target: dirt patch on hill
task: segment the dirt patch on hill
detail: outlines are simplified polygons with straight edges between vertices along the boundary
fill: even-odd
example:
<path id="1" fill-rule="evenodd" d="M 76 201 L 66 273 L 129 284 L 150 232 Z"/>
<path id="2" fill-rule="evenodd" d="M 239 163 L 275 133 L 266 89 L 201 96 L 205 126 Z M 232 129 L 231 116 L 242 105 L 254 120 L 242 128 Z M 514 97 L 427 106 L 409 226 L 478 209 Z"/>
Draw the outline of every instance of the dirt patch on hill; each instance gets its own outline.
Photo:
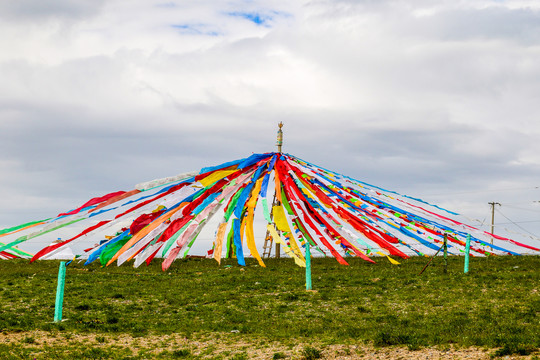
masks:
<path id="1" fill-rule="evenodd" d="M 391 347 L 377 348 L 367 344 L 342 344 L 328 345 L 304 342 L 298 343 L 291 340 L 286 343 L 270 342 L 263 339 L 252 339 L 240 334 L 214 334 L 187 338 L 176 334 L 166 335 L 150 335 L 142 337 L 136 337 L 126 334 L 79 334 L 64 332 L 54 332 L 32 331 L 33 332 L 0 333 L 0 345 L 14 349 L 19 349 L 23 353 L 39 358 L 47 358 L 49 353 L 54 352 L 55 357 L 65 355 L 67 359 L 74 351 L 99 350 L 106 355 L 108 350 L 113 354 L 122 353 L 146 358 L 161 357 L 193 358 L 254 359 L 363 359 L 368 360 L 399 359 L 426 360 L 491 359 L 490 354 L 494 353 L 495 349 L 487 350 L 475 348 L 459 348 L 447 347 L 425 348 L 412 352 L 405 347 Z M 531 359 L 536 356 L 532 354 L 527 356 L 509 355 L 502 357 L 506 360 Z"/>

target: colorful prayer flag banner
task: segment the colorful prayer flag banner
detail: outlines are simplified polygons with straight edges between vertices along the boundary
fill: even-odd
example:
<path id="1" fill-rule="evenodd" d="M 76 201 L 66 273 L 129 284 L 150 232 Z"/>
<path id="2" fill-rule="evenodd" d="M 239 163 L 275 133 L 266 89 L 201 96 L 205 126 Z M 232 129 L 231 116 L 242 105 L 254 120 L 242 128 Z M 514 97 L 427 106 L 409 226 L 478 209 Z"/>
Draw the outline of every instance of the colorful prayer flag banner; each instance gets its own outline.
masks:
<path id="1" fill-rule="evenodd" d="M 187 255 L 202 230 L 217 213 L 223 217 L 216 227 L 214 244 L 208 253 L 220 263 L 224 252 L 230 257 L 235 256 L 239 265 L 245 265 L 244 251 L 248 251 L 263 267 L 265 262 L 257 248 L 254 229 L 255 209 L 261 203 L 267 238 L 272 239 L 300 266 L 306 266 L 303 248 L 307 243 L 322 254 L 334 256 L 339 263 L 347 265 L 346 257 L 356 256 L 373 263 L 376 257 L 387 257 L 393 264 L 399 264 L 392 257 L 426 256 L 435 253 L 440 247 L 446 234 L 449 254 L 461 255 L 467 246 L 471 256 L 502 255 L 521 255 L 524 249 L 540 252 L 538 247 L 488 233 L 454 219 L 459 214 L 415 198 L 384 189 L 320 167 L 288 154 L 265 152 L 198 171 L 139 184 L 132 191 L 119 191 L 91 199 L 77 208 L 63 212 L 53 218 L 31 222 L 0 230 L 0 237 L 18 236 L 12 241 L 0 243 L 0 259 L 29 258 L 33 261 L 50 257 L 76 242 L 91 239 L 96 245 L 85 250 L 88 265 L 97 259 L 102 265 L 119 264 L 133 260 L 135 265 L 148 264 L 156 257 L 163 257 L 162 269 L 166 270 L 178 258 Z M 16 247 L 30 240 L 46 239 L 52 233 L 75 225 L 84 227 L 70 238 L 42 246 L 34 256 Z M 269 204 L 268 196 L 272 191 L 276 195 L 273 204 Z"/>

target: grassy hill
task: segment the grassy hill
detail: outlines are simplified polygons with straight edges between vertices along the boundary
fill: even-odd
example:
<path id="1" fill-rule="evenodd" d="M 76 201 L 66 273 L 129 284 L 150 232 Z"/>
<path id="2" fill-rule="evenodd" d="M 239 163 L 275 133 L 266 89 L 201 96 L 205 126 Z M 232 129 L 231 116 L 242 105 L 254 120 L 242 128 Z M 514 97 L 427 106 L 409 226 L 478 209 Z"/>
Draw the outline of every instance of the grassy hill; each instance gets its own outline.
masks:
<path id="1" fill-rule="evenodd" d="M 540 256 L 510 257 L 472 258 L 470 274 L 463 274 L 463 258 L 449 257 L 448 273 L 444 275 L 442 258 L 437 258 L 421 276 L 417 275 L 427 262 L 426 258 L 411 258 L 396 266 L 381 258 L 375 266 L 355 258 L 348 260 L 351 266 L 341 266 L 333 259 L 313 259 L 313 291 L 305 291 L 305 270 L 294 265 L 291 259 L 268 259 L 266 269 L 249 260 L 246 267 L 240 267 L 228 259 L 220 266 L 211 259 L 191 259 L 175 262 L 169 271 L 162 272 L 158 263 L 136 269 L 129 266 L 101 268 L 97 266 L 84 267 L 74 262 L 67 268 L 63 322 L 53 323 L 58 261 L 42 261 L 30 264 L 26 261 L 0 261 L 0 358 L 27 358 L 41 354 L 56 358 L 151 358 L 155 357 L 216 358 L 243 358 L 254 357 L 248 350 L 238 352 L 238 344 L 269 349 L 270 358 L 300 357 L 305 359 L 331 356 L 324 350 L 340 344 L 346 354 L 361 346 L 380 348 L 397 345 L 412 351 L 428 348 L 484 348 L 496 355 L 517 354 L 533 356 L 540 346 Z M 221 344 L 228 351 L 208 350 L 209 344 Z M 198 341 L 205 344 L 205 350 L 189 345 Z M 121 344 L 124 337 L 131 339 L 129 345 Z"/>

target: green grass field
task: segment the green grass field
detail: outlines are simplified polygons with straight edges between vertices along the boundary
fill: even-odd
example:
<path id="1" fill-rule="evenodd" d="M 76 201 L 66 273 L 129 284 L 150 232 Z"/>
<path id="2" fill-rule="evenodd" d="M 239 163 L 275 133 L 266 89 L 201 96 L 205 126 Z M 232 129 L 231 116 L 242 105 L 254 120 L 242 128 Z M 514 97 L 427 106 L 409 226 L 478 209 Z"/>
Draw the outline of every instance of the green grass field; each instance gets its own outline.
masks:
<path id="1" fill-rule="evenodd" d="M 351 266 L 341 266 L 333 259 L 313 259 L 313 291 L 305 291 L 305 269 L 296 267 L 291 259 L 269 259 L 265 269 L 248 260 L 248 266 L 240 267 L 228 259 L 220 266 L 213 260 L 190 259 L 175 262 L 168 272 L 162 272 L 158 263 L 136 269 L 129 266 L 101 268 L 97 266 L 86 267 L 73 263 L 67 269 L 63 317 L 65 321 L 53 323 L 58 261 L 42 261 L 30 264 L 26 261 L 0 261 L 0 329 L 4 335 L 19 340 L 0 342 L 0 358 L 18 359 L 39 358 L 248 358 L 248 353 L 231 350 L 214 356 L 212 351 L 195 351 L 187 345 L 191 341 L 201 341 L 207 344 L 245 343 L 260 347 L 279 345 L 272 358 L 289 357 L 280 349 L 305 344 L 297 357 L 305 359 L 322 357 L 321 349 L 336 344 L 369 344 L 376 347 L 401 346 L 413 351 L 434 347 L 480 347 L 495 355 L 517 354 L 537 358 L 540 341 L 540 256 L 519 256 L 510 257 L 472 258 L 470 274 L 463 274 L 463 258 L 449 257 L 448 274 L 443 273 L 443 260 L 439 257 L 421 276 L 417 275 L 427 262 L 427 258 L 410 258 L 397 267 L 380 258 L 375 266 L 355 258 L 349 259 Z M 135 339 L 139 349 L 119 344 L 123 336 Z M 174 342 L 180 337 L 186 340 L 180 344 Z"/>

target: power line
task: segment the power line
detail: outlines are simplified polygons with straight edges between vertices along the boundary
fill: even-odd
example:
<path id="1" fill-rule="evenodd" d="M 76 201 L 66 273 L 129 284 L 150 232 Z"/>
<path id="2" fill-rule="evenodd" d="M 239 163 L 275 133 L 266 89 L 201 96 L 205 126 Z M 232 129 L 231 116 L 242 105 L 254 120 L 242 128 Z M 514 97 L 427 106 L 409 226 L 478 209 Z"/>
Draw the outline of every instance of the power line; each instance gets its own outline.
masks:
<path id="1" fill-rule="evenodd" d="M 470 191 L 458 192 L 448 192 L 436 194 L 426 194 L 423 196 L 433 196 L 452 195 L 469 194 L 478 193 L 499 192 L 508 191 L 529 190 L 535 190 L 540 188 L 540 186 L 534 186 L 534 187 L 512 188 L 501 189 L 481 190 Z"/>
<path id="2" fill-rule="evenodd" d="M 496 211 L 509 221 L 514 225 L 518 227 L 522 230 L 535 237 L 539 237 L 524 228 L 517 223 L 510 219 L 499 210 L 497 209 L 495 209 Z"/>
<path id="3" fill-rule="evenodd" d="M 540 220 L 533 220 L 529 221 L 523 221 L 511 222 L 497 223 L 497 225 L 515 224 L 530 223 L 536 223 L 540 222 Z"/>
<path id="4" fill-rule="evenodd" d="M 521 210 L 526 211 L 538 213 L 540 213 L 540 210 L 536 210 L 523 208 L 518 207 L 509 205 L 504 203 L 503 204 L 504 206 L 509 208 Z"/>
<path id="5" fill-rule="evenodd" d="M 533 201 L 530 200 L 526 201 L 514 202 L 508 203 L 506 202 L 502 205 L 525 205 L 523 204 L 529 205 L 533 205 L 538 206 L 537 203 L 540 203 L 540 201 L 532 200 Z"/>

